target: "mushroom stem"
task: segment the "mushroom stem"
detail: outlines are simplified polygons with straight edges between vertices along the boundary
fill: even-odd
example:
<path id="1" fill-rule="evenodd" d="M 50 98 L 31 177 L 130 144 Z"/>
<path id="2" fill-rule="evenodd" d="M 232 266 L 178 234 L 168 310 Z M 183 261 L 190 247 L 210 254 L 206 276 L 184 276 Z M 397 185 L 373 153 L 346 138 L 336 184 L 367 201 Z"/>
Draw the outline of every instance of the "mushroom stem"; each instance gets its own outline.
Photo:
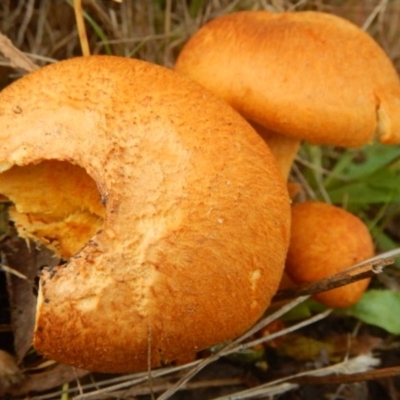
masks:
<path id="1" fill-rule="evenodd" d="M 293 162 L 298 152 L 301 142 L 300 140 L 283 135 L 272 132 L 266 128 L 252 121 L 249 121 L 252 126 L 256 131 L 263 139 L 267 144 L 274 155 L 276 159 L 283 176 L 286 180 L 288 179 Z"/>

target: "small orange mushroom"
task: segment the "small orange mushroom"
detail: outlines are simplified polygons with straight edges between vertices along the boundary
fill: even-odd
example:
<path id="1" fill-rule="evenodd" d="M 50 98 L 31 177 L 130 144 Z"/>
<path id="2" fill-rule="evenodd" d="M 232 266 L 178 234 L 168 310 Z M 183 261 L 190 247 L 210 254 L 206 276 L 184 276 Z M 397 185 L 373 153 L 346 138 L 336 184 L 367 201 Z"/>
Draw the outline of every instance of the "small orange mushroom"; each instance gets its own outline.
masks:
<path id="1" fill-rule="evenodd" d="M 292 208 L 292 218 L 291 239 L 286 262 L 286 272 L 293 281 L 298 284 L 310 283 L 333 275 L 369 258 L 374 255 L 374 248 L 372 239 L 369 231 L 365 224 L 357 217 L 339 207 L 320 202 L 309 202 L 295 204 Z M 340 308 L 349 307 L 357 302 L 368 286 L 370 279 L 365 279 L 334 289 L 314 295 L 315 299 L 329 307 Z"/>

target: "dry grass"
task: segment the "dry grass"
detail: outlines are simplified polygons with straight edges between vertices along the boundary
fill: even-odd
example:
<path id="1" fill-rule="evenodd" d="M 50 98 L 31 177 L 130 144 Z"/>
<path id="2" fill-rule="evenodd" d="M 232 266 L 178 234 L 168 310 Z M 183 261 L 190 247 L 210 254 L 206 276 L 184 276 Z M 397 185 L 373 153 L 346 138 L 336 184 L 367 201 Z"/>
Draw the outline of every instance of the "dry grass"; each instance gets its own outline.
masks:
<path id="1" fill-rule="evenodd" d="M 130 57 L 134 57 L 172 67 L 182 45 L 202 24 L 218 16 L 234 10 L 265 9 L 272 11 L 299 10 L 311 9 L 333 13 L 345 17 L 365 29 L 378 41 L 391 57 L 398 71 L 400 70 L 400 0 L 334 0 L 330 1 L 314 0 L 175 0 L 122 0 L 121 2 L 109 0 L 82 0 L 89 49 L 92 54 L 112 54 Z M 74 57 L 82 54 L 82 41 L 78 31 L 72 0 L 2 0 L 0 6 L 0 32 L 10 39 L 31 61 L 40 66 L 59 60 Z M 79 398 L 133 398 L 145 393 L 150 396 L 151 390 L 161 392 L 171 389 L 171 375 L 176 380 L 181 379 L 188 389 L 196 389 L 199 383 L 185 383 L 188 377 L 185 370 L 194 375 L 206 364 L 213 360 L 209 359 L 183 368 L 184 373 L 174 370 L 164 370 L 165 374 L 170 374 L 168 380 L 154 382 L 153 387 L 149 386 L 147 374 L 120 377 L 118 382 L 114 379 L 85 386 Z M 20 65 L 17 69 L 9 61 L 17 56 L 0 57 L 0 87 L 5 85 L 25 71 L 34 68 L 32 64 Z M 213 384 L 230 386 L 244 384 L 242 380 L 225 381 L 213 379 L 202 382 L 210 388 Z M 265 397 L 284 390 L 281 381 L 257 394 Z M 298 178 L 308 185 L 297 166 Z M 53 392 L 49 398 L 60 398 L 61 394 Z M 161 370 L 153 373 L 153 379 L 159 374 L 164 374 Z M 252 398 L 237 394 L 237 398 Z M 219 358 L 221 354 L 217 353 L 213 359 Z M 146 386 L 137 386 L 144 381 Z M 162 398 L 167 399 L 169 395 L 165 394 Z M 289 385 L 294 383 L 282 382 Z"/>
<path id="2" fill-rule="evenodd" d="M 258 9 L 265 9 L 273 11 L 313 9 L 332 13 L 343 16 L 368 30 L 388 52 L 398 68 L 400 68 L 400 0 L 356 0 L 342 1 L 300 0 L 296 1 L 282 0 L 196 0 L 189 1 L 155 0 L 126 0 L 119 2 L 108 0 L 83 0 L 83 5 L 90 49 L 93 54 L 106 53 L 143 59 L 167 66 L 172 66 L 180 48 L 187 38 L 203 24 L 209 20 L 233 10 Z M 56 60 L 73 57 L 82 54 L 76 24 L 72 0 L 22 0 L 18 1 L 4 0 L 0 6 L 0 31 L 11 39 L 15 46 L 25 52 L 40 65 Z M 0 64 L 8 65 L 4 58 Z"/>

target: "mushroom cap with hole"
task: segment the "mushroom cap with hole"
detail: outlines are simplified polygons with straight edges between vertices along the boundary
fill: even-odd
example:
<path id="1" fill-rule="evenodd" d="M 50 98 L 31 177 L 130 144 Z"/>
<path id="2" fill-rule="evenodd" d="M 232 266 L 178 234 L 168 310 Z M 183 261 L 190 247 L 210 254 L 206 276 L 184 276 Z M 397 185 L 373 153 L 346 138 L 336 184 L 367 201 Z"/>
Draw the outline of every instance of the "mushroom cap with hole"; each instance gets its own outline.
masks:
<path id="1" fill-rule="evenodd" d="M 285 271 L 294 282 L 298 284 L 310 283 L 336 274 L 373 256 L 374 252 L 373 240 L 367 227 L 359 218 L 339 207 L 316 201 L 308 201 L 303 203 L 297 203 L 292 208 L 292 220 L 291 237 Z M 340 308 L 348 307 L 355 304 L 360 298 L 368 286 L 370 279 L 364 279 L 347 285 L 314 295 L 315 299 L 329 307 Z"/>
<path id="2" fill-rule="evenodd" d="M 304 139 L 312 143 L 356 147 L 372 141 L 376 135 L 383 143 L 398 143 L 400 139 L 400 82 L 394 67 L 386 54 L 369 35 L 353 24 L 339 17 L 319 12 L 299 12 L 271 13 L 267 11 L 246 11 L 224 15 L 206 24 L 187 42 L 179 56 L 175 68 L 179 72 L 188 76 L 224 99 L 247 119 L 261 126 L 268 131 L 277 133 L 297 139 Z"/>
<path id="3" fill-rule="evenodd" d="M 10 214 L 22 236 L 34 239 L 51 248 L 66 261 L 54 269 L 44 269 L 40 281 L 34 344 L 38 351 L 47 357 L 88 370 L 108 372 L 138 371 L 164 364 L 215 344 L 232 339 L 246 330 L 263 314 L 278 286 L 282 273 L 289 240 L 290 207 L 285 185 L 274 159 L 267 147 L 245 120 L 232 109 L 197 84 L 167 69 L 141 61 L 109 56 L 90 56 L 63 61 L 31 73 L 0 92 L 0 192 L 13 203 Z"/>

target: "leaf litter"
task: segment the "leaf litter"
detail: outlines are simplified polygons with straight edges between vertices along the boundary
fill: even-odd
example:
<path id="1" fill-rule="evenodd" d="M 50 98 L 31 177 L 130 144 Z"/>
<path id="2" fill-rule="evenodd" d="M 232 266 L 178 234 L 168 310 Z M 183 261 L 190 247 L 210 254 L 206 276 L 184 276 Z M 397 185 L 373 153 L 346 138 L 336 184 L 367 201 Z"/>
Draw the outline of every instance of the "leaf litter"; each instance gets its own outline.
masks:
<path id="1" fill-rule="evenodd" d="M 203 369 L 219 362 L 233 353 L 240 353 L 280 337 L 289 341 L 299 335 L 301 344 L 291 346 L 291 358 L 295 360 L 304 357 L 315 362 L 321 357 L 321 349 L 328 347 L 328 361 L 335 364 L 316 368 L 264 383 L 260 378 L 250 382 L 242 377 L 229 378 L 217 380 L 210 379 L 203 381 L 210 387 L 220 385 L 230 387 L 251 386 L 249 389 L 218 398 L 225 399 L 263 398 L 291 391 L 306 383 L 317 384 L 354 382 L 399 375 L 399 367 L 386 367 L 375 369 L 381 361 L 372 354 L 379 348 L 382 338 L 368 334 L 352 337 L 349 343 L 348 334 L 331 338 L 326 336 L 321 340 L 314 339 L 313 344 L 303 342 L 311 338 L 297 334 L 299 328 L 327 319 L 328 315 L 333 315 L 331 310 L 321 310 L 316 314 L 311 310 L 308 318 L 287 328 L 285 326 L 262 338 L 254 336 L 258 331 L 300 304 L 307 304 L 308 295 L 317 290 L 325 290 L 333 284 L 342 285 L 348 277 L 336 276 L 327 281 L 318 282 L 314 287 L 302 288 L 302 297 L 298 298 L 299 293 L 285 293 L 286 298 L 295 298 L 292 302 L 267 317 L 240 338 L 206 354 L 202 358 L 185 365 L 158 369 L 150 372 L 109 378 L 99 376 L 94 378 L 96 383 L 88 383 L 83 377 L 90 372 L 54 363 L 48 364 L 32 351 L 30 347 L 36 299 L 34 293 L 34 281 L 39 267 L 56 261 L 50 254 L 38 249 L 26 247 L 13 238 L 14 242 L 1 247 L 3 254 L 1 262 L 6 275 L 10 303 L 11 327 L 14 338 L 14 349 L 17 359 L 5 355 L 9 366 L 4 367 L 0 357 L 0 376 L 8 376 L 5 371 L 12 370 L 15 378 L 6 378 L 8 383 L 14 379 L 23 382 L 14 386 L 12 393 L 16 396 L 37 391 L 37 399 L 58 398 L 70 392 L 76 399 L 95 398 L 108 398 L 114 393 L 118 396 L 130 395 L 127 388 L 136 389 L 141 382 L 146 385 L 136 392 L 131 391 L 132 395 L 148 394 L 154 399 L 154 393 L 163 392 L 159 399 L 168 399 L 180 390 L 196 390 L 202 382 L 192 380 Z M 53 49 L 42 54 L 27 54 L 21 51 L 4 35 L 0 35 L 0 49 L 12 68 L 16 68 L 19 74 L 36 69 L 38 65 L 31 60 L 36 59 L 41 64 L 54 61 L 55 47 L 68 46 L 68 41 L 62 42 L 54 29 Z M 190 10 L 184 7 L 192 33 L 201 24 L 223 12 L 227 12 L 241 2 L 213 2 L 193 1 Z M 153 32 L 146 32 L 146 28 L 142 27 L 145 36 L 140 44 L 129 51 L 129 55 L 143 58 L 154 57 L 162 39 Z M 345 188 L 351 195 L 351 199 L 359 199 L 360 190 L 357 186 L 357 174 L 364 174 L 370 178 L 371 186 L 363 189 L 375 190 L 376 180 L 369 167 L 353 168 L 347 164 L 345 174 L 350 185 Z M 122 42 L 113 43 L 107 37 L 116 25 L 116 20 L 109 17 L 112 13 L 101 16 L 108 29 L 97 34 L 104 41 L 98 46 L 93 46 L 93 34 L 91 46 L 99 51 L 106 45 L 115 52 Z M 398 255 L 398 249 L 374 258 L 361 273 L 377 274 Z M 378 16 L 382 22 L 388 7 L 386 2 L 382 1 L 374 7 L 366 22 L 373 34 L 380 36 L 373 22 Z M 16 36 L 18 47 L 22 46 L 24 35 L 29 32 L 29 22 L 35 20 L 34 14 L 28 15 L 28 9 L 34 2 L 28 2 L 25 18 Z M 347 312 L 368 323 L 376 323 L 380 313 L 367 317 L 362 315 L 368 311 L 369 298 L 365 305 Z M 165 65 L 172 65 L 175 49 L 185 39 L 181 39 L 163 49 L 164 55 L 162 60 Z M 106 7 L 101 1 L 87 0 L 84 4 L 93 14 Z M 77 43 L 73 33 L 69 37 L 70 43 L 75 43 L 75 51 L 71 45 L 64 53 L 67 58 L 76 52 Z M 273 11 L 276 4 L 261 6 L 261 2 L 253 1 L 243 7 L 264 7 Z M 332 193 L 339 199 L 345 195 L 345 191 L 334 193 L 333 189 L 325 195 L 332 200 Z M 43 7 L 49 16 L 53 6 L 51 2 L 44 0 Z M 176 26 L 165 23 L 165 29 L 170 34 L 161 38 L 169 38 Z M 388 175 L 383 175 L 378 186 L 386 185 L 390 190 L 392 182 L 385 181 Z M 326 181 L 330 180 L 336 189 L 337 183 L 327 169 Z M 322 2 L 316 1 L 312 6 L 325 11 Z M 16 255 L 9 251 L 12 246 L 17 247 L 21 253 Z M 63 390 L 45 393 L 43 391 L 63 386 Z M 163 381 L 157 387 L 158 377 L 168 377 L 167 381 Z M 133 19 L 140 21 L 143 16 L 138 11 Z M 323 189 L 324 181 L 319 174 L 318 185 Z M 350 274 L 357 279 L 362 275 L 353 270 Z M 171 18 L 172 9 L 170 5 L 165 18 Z M 296 4 L 281 2 L 287 7 L 296 8 Z M 388 34 L 389 42 L 395 40 L 396 35 Z M 396 155 L 390 155 L 389 160 L 392 164 L 396 159 Z M 381 302 L 372 291 L 373 302 Z M 9 21 L 19 17 L 9 13 Z M 366 201 L 383 199 L 376 196 L 366 200 Z M 299 356 L 308 349 L 309 356 Z M 352 18 L 359 21 L 360 15 L 356 14 Z M 339 11 L 331 5 L 329 11 Z M 65 383 L 76 381 L 70 387 Z M 392 327 L 382 326 L 390 332 Z M 62 19 L 68 20 L 66 12 Z M 44 22 L 36 21 L 39 27 Z M 61 27 L 66 38 L 65 27 Z M 375 158 L 380 169 L 382 165 Z M 130 8 L 121 1 L 122 6 Z M 345 12 L 346 6 L 339 12 Z M 115 35 L 119 41 L 121 35 Z M 180 11 L 179 7 L 172 12 Z"/>

